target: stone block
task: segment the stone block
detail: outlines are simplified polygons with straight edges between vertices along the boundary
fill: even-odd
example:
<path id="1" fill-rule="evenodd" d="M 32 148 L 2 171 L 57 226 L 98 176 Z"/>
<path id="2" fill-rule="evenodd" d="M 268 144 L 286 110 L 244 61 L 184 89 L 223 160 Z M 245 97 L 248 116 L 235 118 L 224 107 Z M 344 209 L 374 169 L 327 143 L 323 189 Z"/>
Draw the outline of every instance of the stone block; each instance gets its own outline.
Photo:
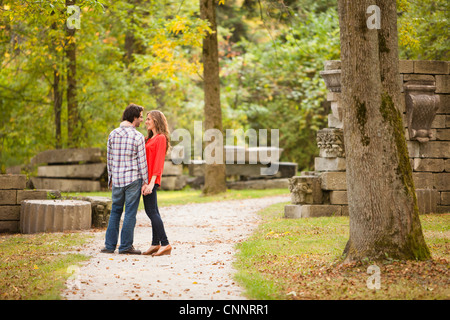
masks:
<path id="1" fill-rule="evenodd" d="M 161 189 L 164 190 L 181 190 L 187 183 L 187 176 L 179 175 L 181 176 L 172 176 L 164 177 L 164 175 L 161 179 Z"/>
<path id="2" fill-rule="evenodd" d="M 56 163 L 60 164 L 65 163 L 92 162 L 102 162 L 101 148 L 86 148 L 84 149 L 63 149 L 47 150 L 38 154 L 30 160 L 30 165 L 49 164 Z"/>
<path id="3" fill-rule="evenodd" d="M 89 196 L 87 197 L 80 197 L 79 200 L 86 201 L 91 204 L 91 215 L 92 227 L 97 228 L 106 228 L 108 225 L 110 215 L 112 207 L 112 199 L 107 197 L 93 196 Z"/>
<path id="4" fill-rule="evenodd" d="M 450 93 L 450 75 L 446 74 L 448 75 L 436 75 L 436 93 Z"/>
<path id="5" fill-rule="evenodd" d="M 17 190 L 0 190 L 0 205 L 16 205 L 17 203 Z"/>
<path id="6" fill-rule="evenodd" d="M 288 193 L 289 181 L 286 177 L 282 179 L 258 179 L 245 181 L 227 182 L 227 188 L 240 190 L 245 189 L 286 189 L 286 193 Z"/>
<path id="7" fill-rule="evenodd" d="M 410 81 L 429 82 L 435 82 L 435 78 L 434 75 L 418 74 L 407 74 L 403 75 L 403 80 L 406 82 Z"/>
<path id="8" fill-rule="evenodd" d="M 296 219 L 301 218 L 302 205 L 295 205 L 290 204 L 292 205 L 286 205 L 285 208 L 285 218 L 292 219 Z"/>
<path id="9" fill-rule="evenodd" d="M 417 203 L 419 211 L 420 214 L 435 213 L 437 210 L 437 205 L 439 201 L 439 193 L 437 190 L 431 189 L 416 189 Z"/>
<path id="10" fill-rule="evenodd" d="M 407 145 L 409 157 L 411 158 L 415 158 L 420 156 L 420 143 L 417 141 L 407 141 Z"/>
<path id="11" fill-rule="evenodd" d="M 313 175 L 308 176 L 295 176 L 289 179 L 289 189 L 291 193 L 291 203 L 296 204 L 318 204 L 323 202 L 320 177 Z"/>
<path id="12" fill-rule="evenodd" d="M 322 189 L 327 190 L 347 190 L 346 177 L 346 172 L 324 172 L 320 175 L 321 177 L 321 185 Z"/>
<path id="13" fill-rule="evenodd" d="M 55 178 L 75 178 L 84 179 L 82 178 L 91 179 L 99 179 L 106 170 L 106 163 L 89 163 L 91 164 L 68 165 L 60 165 L 42 166 L 38 167 L 38 177 Z"/>
<path id="14" fill-rule="evenodd" d="M 347 191 L 331 191 L 330 194 L 330 204 L 339 205 L 347 205 L 348 203 Z"/>
<path id="15" fill-rule="evenodd" d="M 418 172 L 422 171 L 429 172 L 443 172 L 444 170 L 444 159 L 440 159 L 420 158 L 415 158 L 414 161 L 414 165 L 413 167 L 414 171 L 418 171 Z"/>
<path id="16" fill-rule="evenodd" d="M 450 128 L 450 115 L 445 115 L 445 128 Z"/>
<path id="17" fill-rule="evenodd" d="M 183 168 L 182 164 L 178 164 L 176 165 L 171 162 L 173 161 L 165 161 L 164 163 L 163 176 L 173 176 L 182 175 L 183 173 Z"/>
<path id="18" fill-rule="evenodd" d="M 441 192 L 440 195 L 440 205 L 450 205 L 450 192 Z"/>
<path id="19" fill-rule="evenodd" d="M 279 162 L 278 165 L 278 170 L 277 174 L 275 174 L 276 177 L 283 178 L 290 178 L 297 175 L 298 165 L 297 163 L 287 162 Z"/>
<path id="20" fill-rule="evenodd" d="M 438 111 L 437 109 L 437 114 L 450 114 L 450 94 L 439 94 L 440 101 Z"/>
<path id="21" fill-rule="evenodd" d="M 15 175 L 3 174 L 1 175 L 0 176 L 0 188 L 1 190 L 8 189 L 25 189 L 26 187 L 26 175 Z"/>
<path id="22" fill-rule="evenodd" d="M 442 172 L 444 173 L 435 173 L 433 174 L 435 179 L 435 186 L 436 190 L 441 191 L 450 191 L 450 173 L 446 173 Z"/>
<path id="23" fill-rule="evenodd" d="M 99 181 L 82 180 L 74 179 L 62 179 L 44 178 L 32 177 L 31 180 L 33 184 L 36 189 L 49 189 L 58 190 L 62 192 L 91 192 L 100 191 L 101 187 Z"/>
<path id="24" fill-rule="evenodd" d="M 345 158 L 338 157 L 336 158 L 326 158 L 316 157 L 315 160 L 315 171 L 345 171 L 346 169 L 346 163 Z"/>
<path id="25" fill-rule="evenodd" d="M 18 190 L 17 193 L 17 203 L 19 204 L 24 200 L 43 200 L 47 199 L 47 190 L 34 190 L 27 189 L 23 190 Z"/>
<path id="26" fill-rule="evenodd" d="M 341 60 L 328 60 L 324 62 L 324 70 L 336 70 L 341 69 Z"/>
<path id="27" fill-rule="evenodd" d="M 436 140 L 441 141 L 450 141 L 450 128 L 445 128 L 447 129 L 436 129 L 436 135 L 435 133 L 436 139 Z"/>
<path id="28" fill-rule="evenodd" d="M 446 172 L 450 172 L 450 159 L 445 159 L 444 162 L 444 171 Z"/>
<path id="29" fill-rule="evenodd" d="M 0 221 L 10 220 L 13 221 L 18 221 L 20 218 L 20 205 L 14 205 L 10 206 L 0 206 Z"/>
<path id="30" fill-rule="evenodd" d="M 335 128 L 342 129 L 343 127 L 343 122 L 341 121 L 336 117 L 332 114 L 329 114 L 328 117 L 328 127 L 331 128 Z"/>
<path id="31" fill-rule="evenodd" d="M 437 212 L 435 213 L 450 213 L 450 206 L 437 206 Z"/>
<path id="32" fill-rule="evenodd" d="M 0 221 L 0 233 L 15 233 L 19 232 L 19 221 Z"/>
<path id="33" fill-rule="evenodd" d="M 420 157 L 429 158 L 449 158 L 450 156 L 450 141 L 430 141 L 428 142 L 420 145 L 419 153 Z"/>
<path id="34" fill-rule="evenodd" d="M 88 201 L 70 200 L 26 200 L 21 204 L 20 223 L 20 232 L 28 234 L 42 232 L 60 232 L 72 230 L 83 230 L 91 228 L 91 205 Z"/>
<path id="35" fill-rule="evenodd" d="M 433 189 L 435 185 L 435 178 L 433 173 L 415 172 L 413 172 L 413 178 L 414 184 L 416 189 Z"/>
<path id="36" fill-rule="evenodd" d="M 436 114 L 434 120 L 432 121 L 431 128 L 446 128 L 446 115 L 440 114 Z"/>
<path id="37" fill-rule="evenodd" d="M 329 91 L 327 93 L 327 101 L 339 101 L 341 93 L 337 92 L 333 92 Z"/>
<path id="38" fill-rule="evenodd" d="M 421 60 L 417 60 L 419 61 L 414 61 L 414 73 L 425 74 L 449 74 L 449 63 L 446 61 L 439 61 Z"/>
<path id="39" fill-rule="evenodd" d="M 400 60 L 399 63 L 399 72 L 402 73 L 413 73 L 414 71 L 414 61 L 410 60 Z"/>
<path id="40" fill-rule="evenodd" d="M 321 217 L 326 216 L 341 216 L 342 214 L 342 207 L 338 205 L 302 205 L 301 216 L 303 218 Z"/>
<path id="41" fill-rule="evenodd" d="M 337 118 L 339 121 L 343 121 L 343 109 L 340 103 L 336 101 L 332 101 L 334 102 L 331 102 L 331 107 L 330 105 L 332 112 L 333 116 Z"/>

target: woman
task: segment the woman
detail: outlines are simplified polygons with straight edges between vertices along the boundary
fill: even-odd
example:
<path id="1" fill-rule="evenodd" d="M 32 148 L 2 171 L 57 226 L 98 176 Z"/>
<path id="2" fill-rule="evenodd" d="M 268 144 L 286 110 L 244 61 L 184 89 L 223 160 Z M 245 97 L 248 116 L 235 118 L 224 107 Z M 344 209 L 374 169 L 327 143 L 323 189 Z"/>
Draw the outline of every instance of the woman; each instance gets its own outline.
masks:
<path id="1" fill-rule="evenodd" d="M 167 121 L 163 113 L 157 110 L 154 110 L 147 113 L 147 117 L 145 123 L 147 128 L 148 134 L 146 141 L 146 155 L 147 159 L 149 183 L 142 191 L 144 204 L 146 213 L 151 220 L 152 228 L 152 244 L 150 248 L 142 254 L 146 255 L 158 256 L 165 255 L 170 255 L 172 248 L 169 243 L 166 235 L 163 222 L 159 213 L 157 202 L 157 189 L 160 185 L 163 171 L 165 156 L 170 146 L 169 131 Z"/>

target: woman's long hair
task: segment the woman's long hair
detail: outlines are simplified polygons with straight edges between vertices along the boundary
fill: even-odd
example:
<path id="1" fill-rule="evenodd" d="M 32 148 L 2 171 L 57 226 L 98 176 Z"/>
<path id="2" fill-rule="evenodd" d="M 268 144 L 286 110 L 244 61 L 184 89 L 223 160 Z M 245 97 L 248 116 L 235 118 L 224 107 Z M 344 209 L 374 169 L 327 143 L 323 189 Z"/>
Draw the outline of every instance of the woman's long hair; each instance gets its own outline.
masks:
<path id="1" fill-rule="evenodd" d="M 147 113 L 147 117 L 149 114 L 150 116 L 153 120 L 155 127 L 156 134 L 163 134 L 166 138 L 166 154 L 168 153 L 171 146 L 170 143 L 170 133 L 168 124 L 165 116 L 161 111 L 157 110 L 152 110 Z M 147 141 L 152 138 L 153 134 L 153 130 L 148 130 L 148 135 L 146 141 Z"/>

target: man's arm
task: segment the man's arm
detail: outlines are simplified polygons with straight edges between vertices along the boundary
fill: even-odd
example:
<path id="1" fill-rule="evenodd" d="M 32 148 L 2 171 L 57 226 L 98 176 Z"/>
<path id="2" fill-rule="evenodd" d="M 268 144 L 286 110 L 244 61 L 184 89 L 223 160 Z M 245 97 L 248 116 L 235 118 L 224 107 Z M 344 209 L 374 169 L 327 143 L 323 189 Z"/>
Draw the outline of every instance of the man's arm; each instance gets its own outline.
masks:
<path id="1" fill-rule="evenodd" d="M 108 188 L 110 188 L 111 190 L 112 184 L 112 160 L 113 160 L 111 148 L 111 133 L 108 138 L 107 147 L 107 162 L 108 180 Z"/>
<path id="2" fill-rule="evenodd" d="M 144 135 L 140 135 L 139 140 L 137 147 L 137 159 L 138 171 L 143 181 L 142 191 L 144 186 L 148 184 L 148 174 L 147 161 L 145 149 L 145 140 L 143 136 Z"/>

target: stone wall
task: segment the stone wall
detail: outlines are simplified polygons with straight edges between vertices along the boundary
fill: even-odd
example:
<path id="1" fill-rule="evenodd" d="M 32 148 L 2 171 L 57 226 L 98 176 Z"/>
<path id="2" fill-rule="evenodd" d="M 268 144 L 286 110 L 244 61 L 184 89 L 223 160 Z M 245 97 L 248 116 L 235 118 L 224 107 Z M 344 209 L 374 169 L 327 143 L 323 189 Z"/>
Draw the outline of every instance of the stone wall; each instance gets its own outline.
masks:
<path id="1" fill-rule="evenodd" d="M 25 189 L 26 187 L 27 180 L 25 175 L 0 175 L 0 233 L 7 232 L 19 232 L 19 228 L 21 205 L 22 201 L 26 200 L 47 199 L 48 194 L 55 194 L 55 191 L 41 190 L 35 190 Z"/>
<path id="2" fill-rule="evenodd" d="M 401 86 L 404 104 L 401 111 L 403 115 L 405 130 L 405 135 L 407 142 L 420 213 L 450 213 L 450 61 L 408 61 L 402 60 L 399 66 Z M 340 98 L 340 61 L 327 61 L 321 74 L 329 90 L 327 98 L 331 105 L 331 113 L 328 118 L 328 127 L 318 131 L 317 136 L 317 143 L 320 150 L 319 155 L 315 160 L 315 171 L 303 173 L 290 179 L 290 185 L 292 204 L 285 207 L 285 216 L 292 218 L 329 215 L 348 215 L 348 210 L 345 153 L 342 118 L 343 108 Z"/>

